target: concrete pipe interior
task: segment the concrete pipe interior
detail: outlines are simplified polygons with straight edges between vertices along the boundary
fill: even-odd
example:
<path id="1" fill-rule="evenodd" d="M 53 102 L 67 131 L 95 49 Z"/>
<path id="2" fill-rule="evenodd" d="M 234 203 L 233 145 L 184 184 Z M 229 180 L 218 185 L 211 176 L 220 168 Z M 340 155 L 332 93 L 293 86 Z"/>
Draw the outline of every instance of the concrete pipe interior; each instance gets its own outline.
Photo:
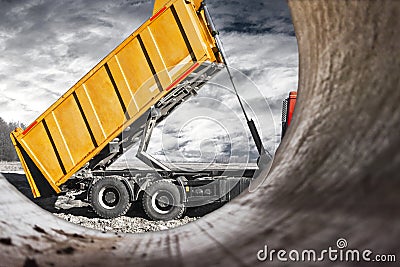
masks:
<path id="1" fill-rule="evenodd" d="M 361 249 L 369 248 L 377 253 L 394 253 L 399 257 L 400 186 L 400 92 L 399 88 L 400 58 L 400 1 L 303 1 L 289 0 L 300 51 L 300 87 L 296 118 L 277 154 L 271 172 L 257 191 L 244 194 L 219 210 L 183 227 L 163 232 L 137 235 L 118 235 L 87 230 L 54 217 L 25 198 L 3 179 L 0 179 L 0 242 L 1 266 L 153 266 L 162 265 L 197 266 L 250 266 L 266 264 L 257 260 L 257 252 L 266 245 L 274 248 L 322 250 L 335 245 L 338 238 L 345 238 L 351 247 Z M 328 260 L 320 264 L 333 265 Z"/>

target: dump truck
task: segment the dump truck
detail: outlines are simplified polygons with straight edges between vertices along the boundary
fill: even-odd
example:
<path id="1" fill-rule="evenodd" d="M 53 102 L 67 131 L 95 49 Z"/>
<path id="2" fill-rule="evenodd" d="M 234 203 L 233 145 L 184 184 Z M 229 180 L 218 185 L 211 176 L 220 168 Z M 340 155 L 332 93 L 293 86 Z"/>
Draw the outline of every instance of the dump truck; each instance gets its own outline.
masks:
<path id="1" fill-rule="evenodd" d="M 133 202 L 141 202 L 147 215 L 153 220 L 169 220 L 181 217 L 187 207 L 216 202 L 228 202 L 248 187 L 254 174 L 258 169 L 258 164 L 210 166 L 206 169 L 186 168 L 174 168 L 150 155 L 147 150 L 152 130 L 188 98 L 197 94 L 199 89 L 227 66 L 221 43 L 206 4 L 199 0 L 156 0 L 152 16 L 53 104 L 26 129 L 17 128 L 10 135 L 25 172 L 34 197 L 45 197 L 79 189 L 85 192 L 86 198 L 96 213 L 103 218 L 114 218 L 125 214 Z M 137 157 L 152 168 L 148 170 L 129 168 L 118 170 L 109 170 L 110 166 L 124 153 L 139 143 Z M 247 120 L 258 147 L 262 152 L 261 141 L 252 120 Z"/>

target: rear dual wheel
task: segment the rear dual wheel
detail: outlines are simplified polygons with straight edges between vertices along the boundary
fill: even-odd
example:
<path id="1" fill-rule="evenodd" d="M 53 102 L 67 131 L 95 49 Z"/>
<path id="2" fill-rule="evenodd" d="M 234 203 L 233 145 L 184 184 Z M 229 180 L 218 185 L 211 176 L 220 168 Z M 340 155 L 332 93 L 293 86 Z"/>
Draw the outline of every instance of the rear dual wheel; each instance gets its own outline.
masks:
<path id="1" fill-rule="evenodd" d="M 180 190 L 177 185 L 167 181 L 163 180 L 159 180 L 151 184 L 145 191 L 143 195 L 142 202 L 143 208 L 148 217 L 154 220 L 160 220 L 165 221 L 177 219 L 181 218 L 185 210 Z"/>
<path id="2" fill-rule="evenodd" d="M 116 177 L 107 177 L 96 181 L 92 186 L 90 190 L 89 197 L 91 205 L 93 209 L 100 217 L 109 219 L 110 218 L 114 218 L 125 215 L 129 209 L 131 205 L 129 194 L 129 192 L 125 184 L 121 180 Z"/>

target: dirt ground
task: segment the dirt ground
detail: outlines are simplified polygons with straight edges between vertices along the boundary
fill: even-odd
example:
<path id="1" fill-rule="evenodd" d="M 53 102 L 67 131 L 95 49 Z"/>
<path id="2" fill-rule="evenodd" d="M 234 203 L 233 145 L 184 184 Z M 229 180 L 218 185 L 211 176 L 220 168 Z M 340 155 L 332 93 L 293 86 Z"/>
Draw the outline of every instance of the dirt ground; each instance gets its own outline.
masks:
<path id="1" fill-rule="evenodd" d="M 88 204 L 79 200 L 72 200 L 64 196 L 56 196 L 48 198 L 44 198 L 34 199 L 22 168 L 19 162 L 0 162 L 0 172 L 6 179 L 9 182 L 25 196 L 41 207 L 57 216 L 75 224 L 105 232 L 130 233 L 139 233 L 165 230 L 177 227 L 191 222 L 219 207 L 215 205 L 188 210 L 185 217 L 181 219 L 164 222 L 158 221 L 152 221 L 147 218 L 141 207 L 138 203 L 134 203 L 126 216 L 113 219 L 104 219 L 100 218 L 96 215 Z"/>

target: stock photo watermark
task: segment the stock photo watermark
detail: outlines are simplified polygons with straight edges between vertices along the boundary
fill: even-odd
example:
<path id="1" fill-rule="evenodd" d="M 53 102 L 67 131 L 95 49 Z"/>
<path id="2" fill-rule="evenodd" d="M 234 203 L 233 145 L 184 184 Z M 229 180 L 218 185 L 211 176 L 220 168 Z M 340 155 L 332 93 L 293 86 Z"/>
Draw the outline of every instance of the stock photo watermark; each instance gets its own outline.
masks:
<path id="1" fill-rule="evenodd" d="M 336 247 L 328 247 L 327 249 L 319 250 L 312 249 L 298 250 L 294 249 L 290 250 L 280 249 L 272 249 L 265 245 L 264 248 L 257 252 L 257 259 L 262 262 L 271 262 L 275 261 L 280 262 L 321 262 L 325 261 L 336 262 L 377 262 L 375 263 L 393 262 L 397 261 L 395 254 L 376 254 L 370 249 L 361 250 L 348 248 L 348 244 L 347 240 L 343 238 L 339 238 L 336 243 Z"/>

